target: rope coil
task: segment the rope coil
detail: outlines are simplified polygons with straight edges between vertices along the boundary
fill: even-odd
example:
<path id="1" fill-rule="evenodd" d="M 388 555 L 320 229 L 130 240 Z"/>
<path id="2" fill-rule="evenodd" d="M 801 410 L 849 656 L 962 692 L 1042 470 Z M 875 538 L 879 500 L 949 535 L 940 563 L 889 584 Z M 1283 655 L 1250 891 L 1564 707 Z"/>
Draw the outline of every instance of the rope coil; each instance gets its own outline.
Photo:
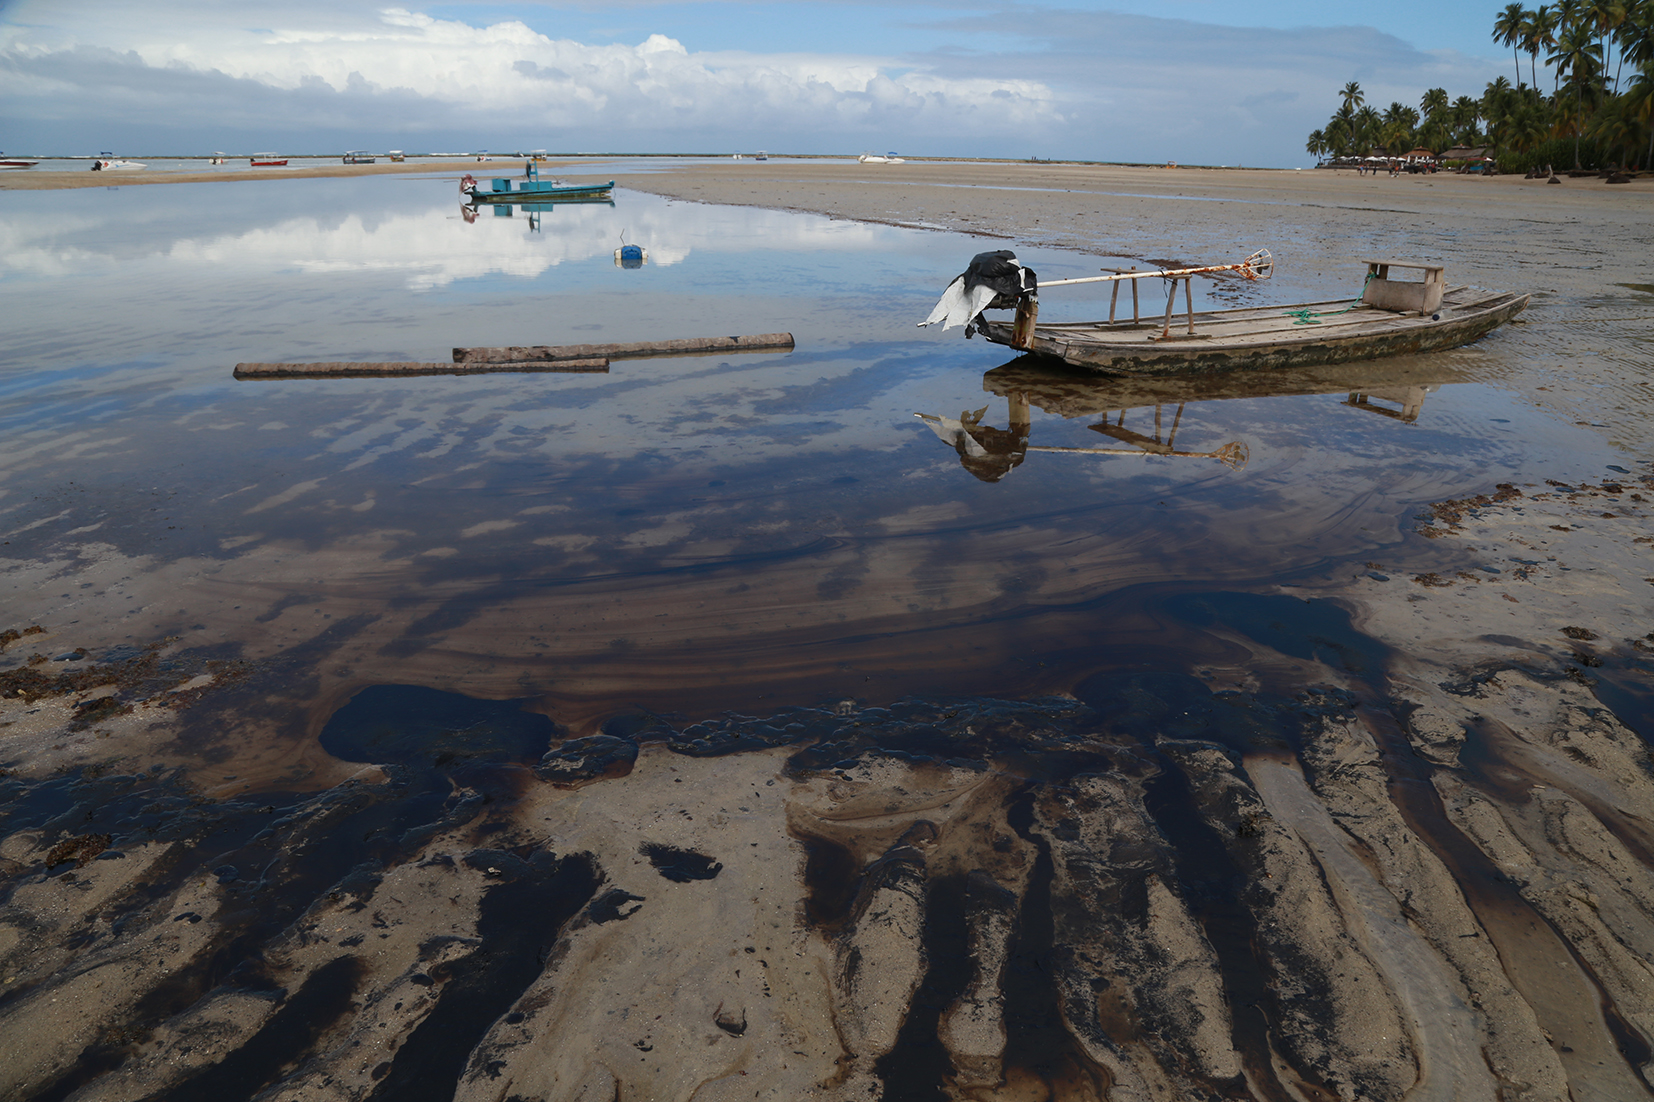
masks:
<path id="1" fill-rule="evenodd" d="M 1368 285 L 1375 277 L 1375 273 L 1369 271 L 1363 283 L 1362 290 L 1351 305 L 1342 310 L 1334 311 L 1316 312 L 1307 308 L 1286 312 L 1285 316 L 1295 318 L 1294 325 L 1311 325 L 1322 324 L 1316 318 L 1335 316 L 1350 312 L 1362 304 L 1362 298 Z"/>

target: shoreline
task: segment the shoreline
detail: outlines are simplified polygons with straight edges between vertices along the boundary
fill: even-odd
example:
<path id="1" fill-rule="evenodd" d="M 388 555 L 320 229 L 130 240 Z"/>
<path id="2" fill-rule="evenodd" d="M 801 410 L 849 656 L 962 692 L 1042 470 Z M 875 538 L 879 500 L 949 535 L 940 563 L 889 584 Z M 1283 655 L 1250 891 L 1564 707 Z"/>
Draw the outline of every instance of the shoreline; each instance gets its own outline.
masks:
<path id="1" fill-rule="evenodd" d="M 678 160 L 701 160 L 703 155 L 615 155 L 586 158 L 551 158 L 540 162 L 545 170 L 576 174 L 595 161 L 658 160 L 670 170 L 629 175 L 625 187 L 683 198 L 678 189 L 705 190 L 711 178 L 737 173 L 742 181 L 779 183 L 812 171 L 841 184 L 850 173 L 855 183 L 874 186 L 955 184 L 1072 187 L 1076 182 L 1097 185 L 1135 179 L 1172 187 L 1217 183 L 1212 178 L 1232 177 L 1231 188 L 1281 187 L 1296 179 L 1308 191 L 1318 187 L 1313 180 L 1356 180 L 1405 186 L 1462 184 L 1474 187 L 1545 186 L 1547 182 L 1510 175 L 1483 176 L 1448 173 L 1391 176 L 1359 175 L 1351 168 L 1299 168 L 983 159 L 911 159 L 900 165 L 864 164 L 834 155 L 773 157 L 765 162 L 729 159 L 718 163 L 672 164 Z M 463 158 L 363 165 L 326 164 L 266 169 L 221 167 L 213 170 L 117 171 L 112 172 L 19 170 L 0 173 L 0 191 L 52 190 L 168 184 L 445 173 L 460 170 L 476 174 L 478 164 L 488 165 L 487 172 L 521 173 L 527 159 L 492 157 L 486 162 Z M 1564 181 L 1570 191 L 1599 190 L 1606 194 L 1654 195 L 1654 174 L 1645 174 L 1627 184 L 1607 185 L 1595 177 Z M 645 186 L 670 173 L 693 176 L 701 183 Z M 744 203 L 781 209 L 809 209 L 770 202 Z M 699 201 L 727 202 L 698 196 Z"/>

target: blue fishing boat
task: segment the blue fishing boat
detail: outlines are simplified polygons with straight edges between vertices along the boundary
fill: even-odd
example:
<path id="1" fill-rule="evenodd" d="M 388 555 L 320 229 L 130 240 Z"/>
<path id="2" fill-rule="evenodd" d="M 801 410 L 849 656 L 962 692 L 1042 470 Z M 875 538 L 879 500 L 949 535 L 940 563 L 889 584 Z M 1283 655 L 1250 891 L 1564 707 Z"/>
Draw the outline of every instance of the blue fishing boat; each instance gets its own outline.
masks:
<path id="1" fill-rule="evenodd" d="M 600 184 L 568 184 L 556 179 L 544 179 L 540 177 L 537 164 L 531 162 L 526 165 L 525 175 L 522 179 L 494 178 L 487 181 L 487 187 L 468 174 L 461 180 L 460 188 L 469 203 L 541 203 L 608 199 L 614 186 L 614 180 Z"/>

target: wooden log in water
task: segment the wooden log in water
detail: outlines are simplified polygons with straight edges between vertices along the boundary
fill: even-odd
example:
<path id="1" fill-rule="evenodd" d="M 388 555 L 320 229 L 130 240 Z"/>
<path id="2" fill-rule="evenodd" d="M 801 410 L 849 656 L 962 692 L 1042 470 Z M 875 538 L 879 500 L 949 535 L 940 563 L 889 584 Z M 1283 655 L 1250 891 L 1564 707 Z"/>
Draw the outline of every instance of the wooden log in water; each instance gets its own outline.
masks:
<path id="1" fill-rule="evenodd" d="M 758 335 L 694 338 L 662 341 L 556 346 L 474 347 L 453 349 L 455 363 L 567 361 L 596 357 L 611 359 L 789 350 L 795 346 L 790 332 Z"/>
<path id="2" fill-rule="evenodd" d="M 307 363 L 238 363 L 233 374 L 238 379 L 321 378 L 448 375 L 520 372 L 547 373 L 607 373 L 609 366 L 608 359 L 597 357 L 551 361 L 496 361 L 461 363 L 429 362 L 329 362 Z"/>

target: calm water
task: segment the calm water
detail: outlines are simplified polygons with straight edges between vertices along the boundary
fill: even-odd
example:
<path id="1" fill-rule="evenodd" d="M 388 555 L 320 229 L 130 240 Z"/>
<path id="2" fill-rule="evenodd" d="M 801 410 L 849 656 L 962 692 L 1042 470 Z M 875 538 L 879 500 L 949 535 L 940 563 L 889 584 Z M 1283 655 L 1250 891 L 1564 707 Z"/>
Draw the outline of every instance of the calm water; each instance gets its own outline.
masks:
<path id="1" fill-rule="evenodd" d="M 983 342 L 913 328 L 972 253 L 1000 243 L 778 212 L 676 203 L 621 190 L 613 203 L 463 213 L 448 179 L 395 177 L 4 194 L 0 202 L 0 273 L 7 304 L 0 511 L 15 609 L 93 648 L 169 635 L 224 653 L 297 662 L 318 717 L 365 683 L 425 683 L 488 697 L 544 695 L 558 716 L 577 725 L 640 702 L 690 713 L 847 694 L 872 702 L 911 692 L 1019 693 L 1057 688 L 1144 645 L 1146 627 L 1107 610 L 1137 587 L 1247 587 L 1408 552 L 1414 506 L 1511 482 L 1596 477 L 1622 458 L 1590 430 L 1539 410 L 1498 386 L 1499 362 L 1521 343 L 1503 332 L 1462 351 L 1249 385 L 1147 386 L 1054 376 Z M 447 360 L 452 347 L 650 339 L 777 331 L 796 335 L 792 354 L 616 362 L 607 374 L 235 382 L 240 360 Z M 1276 285 L 1207 284 L 1205 305 L 1319 297 L 1286 270 Z M 1086 274 L 1121 261 L 1018 248 L 1044 278 Z M 1042 319 L 1094 315 L 1107 292 L 1048 293 Z M 645 268 L 621 270 L 612 255 L 624 240 L 649 250 Z"/>

